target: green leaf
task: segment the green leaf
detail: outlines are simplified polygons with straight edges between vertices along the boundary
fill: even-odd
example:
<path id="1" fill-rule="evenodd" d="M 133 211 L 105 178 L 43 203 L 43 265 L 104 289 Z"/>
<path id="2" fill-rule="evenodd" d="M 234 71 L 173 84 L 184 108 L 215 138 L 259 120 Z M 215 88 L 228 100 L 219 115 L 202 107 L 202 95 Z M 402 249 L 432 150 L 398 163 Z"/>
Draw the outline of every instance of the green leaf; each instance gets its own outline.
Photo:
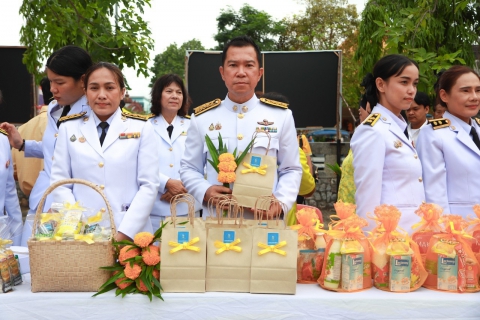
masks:
<path id="1" fill-rule="evenodd" d="M 208 149 L 211 156 L 212 160 L 215 165 L 212 165 L 217 171 L 216 164 L 217 166 L 219 161 L 218 159 L 218 155 L 219 157 L 218 151 L 212 141 L 208 135 L 205 135 L 205 139 L 207 146 Z"/>
<path id="2" fill-rule="evenodd" d="M 342 171 L 340 167 L 336 162 L 334 165 L 330 164 L 325 164 L 326 166 L 336 174 L 340 177 L 339 178 L 341 177 L 342 173 Z"/>
<path id="3" fill-rule="evenodd" d="M 213 160 L 208 159 L 207 160 L 215 170 L 218 174 L 219 172 L 218 166 L 212 161 Z"/>
<path id="4" fill-rule="evenodd" d="M 94 297 L 104 293 L 108 292 L 118 287 L 116 285 L 115 283 L 110 283 L 110 284 L 106 286 L 102 286 L 100 290 L 91 297 Z"/>
<path id="5" fill-rule="evenodd" d="M 245 157 L 248 152 L 249 152 L 251 147 L 255 140 L 255 139 L 256 138 L 252 139 L 245 149 L 239 157 L 235 159 L 237 166 L 238 167 Z"/>

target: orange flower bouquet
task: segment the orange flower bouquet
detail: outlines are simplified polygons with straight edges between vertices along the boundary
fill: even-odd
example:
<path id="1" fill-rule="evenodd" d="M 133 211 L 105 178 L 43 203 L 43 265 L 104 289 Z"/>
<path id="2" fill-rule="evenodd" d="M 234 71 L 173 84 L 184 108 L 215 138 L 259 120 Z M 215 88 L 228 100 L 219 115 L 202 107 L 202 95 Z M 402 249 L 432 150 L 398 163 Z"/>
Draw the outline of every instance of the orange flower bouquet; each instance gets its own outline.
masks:
<path id="1" fill-rule="evenodd" d="M 107 270 L 113 273 L 112 277 L 101 286 L 99 290 L 94 296 L 116 289 L 116 296 L 120 295 L 124 296 L 130 293 L 138 293 L 147 295 L 151 301 L 153 296 L 163 299 L 161 295 L 162 288 L 160 284 L 160 248 L 153 243 L 160 241 L 163 229 L 168 223 L 164 223 L 154 234 L 147 232 L 141 232 L 135 235 L 133 242 L 126 240 L 113 243 L 116 249 L 117 261 L 113 266 L 103 267 L 101 269 Z"/>

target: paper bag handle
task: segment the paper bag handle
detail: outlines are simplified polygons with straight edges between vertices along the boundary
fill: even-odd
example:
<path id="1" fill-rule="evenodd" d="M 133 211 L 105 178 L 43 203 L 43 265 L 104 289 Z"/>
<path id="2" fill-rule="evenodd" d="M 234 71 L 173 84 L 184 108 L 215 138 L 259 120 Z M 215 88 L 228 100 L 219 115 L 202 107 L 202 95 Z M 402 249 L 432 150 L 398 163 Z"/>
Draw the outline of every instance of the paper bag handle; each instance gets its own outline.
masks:
<path id="1" fill-rule="evenodd" d="M 257 207 L 266 207 L 270 208 L 273 205 L 280 206 L 282 209 L 284 216 L 284 220 L 286 215 L 288 214 L 288 209 L 285 204 L 273 196 L 260 196 L 262 197 L 258 197 L 255 203 L 254 210 L 254 220 L 256 221 L 260 221 L 260 211 Z M 280 214 L 275 217 L 277 227 L 279 224 L 280 218 Z M 285 229 L 287 229 L 286 226 L 285 224 Z"/>
<path id="2" fill-rule="evenodd" d="M 189 194 L 185 193 L 183 194 L 179 194 L 171 198 L 170 202 L 170 206 L 171 218 L 174 228 L 176 227 L 176 223 L 175 220 L 177 216 L 176 208 L 179 203 L 187 203 L 188 209 L 188 217 L 192 226 L 194 226 L 195 210 L 195 200 L 193 196 Z"/>
<path id="3" fill-rule="evenodd" d="M 266 150 L 265 155 L 268 155 L 269 149 L 270 151 L 271 136 L 268 132 L 264 131 L 255 131 L 252 136 L 252 140 L 256 139 L 258 134 L 261 133 L 262 133 L 266 134 L 269 140 L 268 139 L 268 144 Z M 251 154 L 255 143 L 252 143 L 251 147 L 250 145 L 250 152 Z"/>

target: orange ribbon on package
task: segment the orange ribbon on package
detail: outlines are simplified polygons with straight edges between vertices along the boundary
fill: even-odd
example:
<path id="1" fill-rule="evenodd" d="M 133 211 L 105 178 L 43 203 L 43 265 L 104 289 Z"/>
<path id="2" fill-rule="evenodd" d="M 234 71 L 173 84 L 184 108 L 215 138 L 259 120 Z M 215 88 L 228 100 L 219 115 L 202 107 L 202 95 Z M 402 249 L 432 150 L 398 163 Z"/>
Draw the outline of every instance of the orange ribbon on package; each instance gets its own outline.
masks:
<path id="1" fill-rule="evenodd" d="M 360 242 L 362 240 L 366 238 L 361 229 L 354 221 L 349 221 L 353 225 L 347 226 L 346 230 L 332 229 L 330 226 L 328 232 L 326 233 L 334 239 L 343 240 L 341 245 L 340 252 L 343 254 L 364 252 L 364 248 Z"/>
<path id="2" fill-rule="evenodd" d="M 414 212 L 421 217 L 421 221 L 413 225 L 411 229 L 421 228 L 415 232 L 430 231 L 439 232 L 443 229 L 439 224 L 439 220 L 441 215 L 444 209 L 438 205 L 431 203 L 425 203 L 420 205 L 419 209 Z"/>
<path id="3" fill-rule="evenodd" d="M 282 241 L 275 245 L 268 245 L 260 242 L 256 245 L 259 245 L 257 246 L 264 249 L 258 252 L 258 255 L 262 255 L 271 252 L 279 254 L 283 256 L 286 256 L 286 252 L 283 250 L 279 250 L 279 248 L 283 247 L 288 244 L 287 243 L 286 241 Z"/>
<path id="4" fill-rule="evenodd" d="M 215 247 L 219 248 L 216 252 L 217 255 L 222 253 L 225 251 L 230 251 L 241 252 L 242 250 L 242 248 L 238 246 L 237 245 L 242 241 L 239 239 L 237 239 L 230 243 L 225 243 L 218 240 L 217 239 L 214 243 Z"/>
<path id="5" fill-rule="evenodd" d="M 241 163 L 246 167 L 249 169 L 245 169 L 241 170 L 242 175 L 243 174 L 250 173 L 257 173 L 263 175 L 267 174 L 266 173 L 267 165 L 262 165 L 258 167 L 254 167 L 249 164 L 245 162 Z"/>
<path id="6" fill-rule="evenodd" d="M 324 232 L 323 227 L 324 225 L 319 221 L 318 216 L 314 209 L 305 208 L 300 210 L 296 212 L 297 221 L 300 223 L 289 227 L 293 230 L 298 230 L 299 239 L 304 235 L 308 235 L 311 239 L 315 239 L 315 233 Z"/>
<path id="7" fill-rule="evenodd" d="M 197 252 L 200 252 L 200 248 L 193 246 L 195 244 L 200 241 L 199 237 L 196 237 L 191 240 L 187 242 L 180 243 L 173 241 L 169 241 L 169 246 L 171 246 L 176 247 L 169 250 L 170 254 L 172 254 L 182 250 L 189 250 Z"/>

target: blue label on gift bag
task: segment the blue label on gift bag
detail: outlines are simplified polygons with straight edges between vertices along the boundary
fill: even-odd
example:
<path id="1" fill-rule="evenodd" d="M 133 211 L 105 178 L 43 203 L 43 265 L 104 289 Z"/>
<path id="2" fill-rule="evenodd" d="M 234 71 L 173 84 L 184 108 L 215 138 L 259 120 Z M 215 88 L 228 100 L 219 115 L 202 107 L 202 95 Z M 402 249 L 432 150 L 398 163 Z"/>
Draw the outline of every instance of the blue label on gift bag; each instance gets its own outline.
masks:
<path id="1" fill-rule="evenodd" d="M 177 242 L 180 243 L 189 242 L 189 231 L 179 231 L 177 235 L 178 237 L 178 238 Z"/>
<path id="2" fill-rule="evenodd" d="M 257 156 L 252 156 L 250 161 L 250 165 L 254 167 L 260 167 L 261 163 L 261 157 Z"/>
<path id="3" fill-rule="evenodd" d="M 235 239 L 235 231 L 225 230 L 223 236 L 223 241 L 225 244 L 232 243 Z"/>
<path id="4" fill-rule="evenodd" d="M 270 245 L 277 245 L 279 242 L 279 233 L 277 232 L 273 233 L 273 232 L 271 233 L 267 233 L 267 244 Z"/>

